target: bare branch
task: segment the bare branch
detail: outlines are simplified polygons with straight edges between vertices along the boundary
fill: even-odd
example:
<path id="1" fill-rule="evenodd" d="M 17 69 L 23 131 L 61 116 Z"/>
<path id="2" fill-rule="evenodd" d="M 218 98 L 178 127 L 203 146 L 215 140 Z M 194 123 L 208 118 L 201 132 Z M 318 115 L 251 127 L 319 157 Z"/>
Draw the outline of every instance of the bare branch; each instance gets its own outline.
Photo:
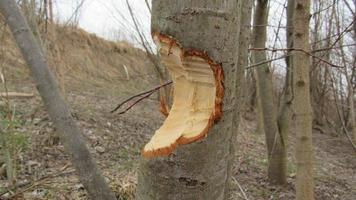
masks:
<path id="1" fill-rule="evenodd" d="M 140 93 L 130 97 L 116 106 L 112 111 L 109 111 L 112 113 L 116 111 L 122 107 L 123 105 L 137 97 L 141 97 L 132 104 L 127 108 L 123 111 L 118 114 L 123 114 L 127 112 L 129 110 L 135 105 L 144 99 L 149 97 L 150 96 L 155 92 L 162 88 L 167 86 L 173 83 L 172 81 L 169 81 L 165 83 L 147 91 L 143 92 Z"/>

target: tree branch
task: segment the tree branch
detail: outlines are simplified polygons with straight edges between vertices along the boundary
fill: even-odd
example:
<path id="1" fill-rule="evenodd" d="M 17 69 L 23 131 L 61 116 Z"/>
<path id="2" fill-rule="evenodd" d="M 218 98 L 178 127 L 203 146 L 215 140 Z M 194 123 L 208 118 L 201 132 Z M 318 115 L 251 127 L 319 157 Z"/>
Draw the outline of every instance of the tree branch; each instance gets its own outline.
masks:
<path id="1" fill-rule="evenodd" d="M 152 95 L 152 94 L 160 89 L 169 85 L 173 83 L 172 81 L 169 81 L 165 83 L 147 91 L 143 92 L 140 93 L 130 97 L 116 106 L 112 111 L 109 112 L 113 113 L 115 112 L 119 109 L 125 104 L 134 99 L 138 97 L 141 97 L 133 103 L 123 111 L 118 113 L 119 114 L 123 114 L 125 113 L 138 103 L 143 100 L 147 98 Z"/>

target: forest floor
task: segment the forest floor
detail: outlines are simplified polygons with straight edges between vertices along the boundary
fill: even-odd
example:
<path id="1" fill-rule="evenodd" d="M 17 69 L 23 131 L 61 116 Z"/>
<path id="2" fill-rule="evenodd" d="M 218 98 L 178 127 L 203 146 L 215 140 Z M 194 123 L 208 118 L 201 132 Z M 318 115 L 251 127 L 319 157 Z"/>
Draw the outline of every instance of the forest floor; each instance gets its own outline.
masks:
<path id="1" fill-rule="evenodd" d="M 93 79 L 89 82 L 84 82 L 69 76 L 66 80 L 66 96 L 74 117 L 81 128 L 84 137 L 92 154 L 99 165 L 111 187 L 122 200 L 133 200 L 137 181 L 137 174 L 138 164 L 141 157 L 140 151 L 163 121 L 164 117 L 159 112 L 157 100 L 154 96 L 137 105 L 125 114 L 121 115 L 109 113 L 111 109 L 126 98 L 145 89 L 149 89 L 154 86 L 156 81 L 147 81 L 143 78 L 138 80 L 134 79 L 110 81 L 97 80 Z M 0 105 L 2 114 L 9 109 L 14 113 L 12 133 L 23 137 L 27 145 L 14 144 L 17 161 L 16 189 L 10 188 L 3 165 L 0 160 L 0 199 L 35 199 L 82 200 L 87 199 L 85 190 L 79 182 L 74 170 L 62 145 L 56 136 L 54 127 L 44 109 L 43 105 L 34 85 L 30 79 L 16 78 L 8 81 L 7 87 L 9 91 L 35 92 L 35 98 L 10 100 L 10 107 L 5 104 Z M 282 188 L 269 185 L 266 176 L 267 163 L 264 136 L 256 133 L 256 119 L 253 113 L 247 113 L 243 120 L 240 127 L 234 171 L 234 182 L 233 199 L 250 200 L 257 200 L 278 199 L 285 200 L 294 199 L 295 191 L 294 183 L 296 174 L 294 154 L 295 133 L 291 133 L 289 138 L 288 161 L 288 184 Z M 356 200 L 356 154 L 346 139 L 344 135 L 334 136 L 315 131 L 314 136 L 315 172 L 316 196 L 318 200 Z"/>
<path id="2" fill-rule="evenodd" d="M 103 85 L 98 87 L 91 86 L 86 88 L 78 87 L 72 87 L 68 93 L 67 98 L 76 119 L 83 131 L 84 137 L 93 155 L 97 161 L 114 191 L 121 196 L 121 199 L 134 199 L 134 194 L 137 177 L 136 173 L 140 156 L 140 150 L 164 119 L 158 110 L 158 104 L 155 98 L 150 98 L 139 104 L 124 115 L 111 114 L 109 111 L 118 103 L 130 95 L 129 93 L 122 93 L 113 85 Z M 19 166 L 18 183 L 25 183 L 14 191 L 13 195 L 17 195 L 15 199 L 86 199 L 84 189 L 78 180 L 62 146 L 55 134 L 55 130 L 42 106 L 41 100 L 37 94 L 34 99 L 20 100 L 13 100 L 11 104 L 16 105 L 17 119 L 22 123 L 16 127 L 16 131 L 25 135 L 29 138 L 29 146 L 19 153 Z M 250 119 L 244 119 L 241 125 L 238 143 L 237 161 L 234 170 L 234 181 L 236 185 L 234 192 L 234 199 L 294 199 L 295 190 L 293 184 L 295 180 L 296 170 L 293 154 L 294 150 L 294 133 L 290 137 L 290 141 L 288 173 L 288 184 L 284 187 L 275 187 L 268 184 L 266 177 L 266 169 L 267 165 L 264 141 L 264 136 L 256 134 L 256 124 L 252 113 Z M 315 174 L 317 199 L 324 200 L 356 200 L 356 159 L 354 151 L 343 136 L 337 137 L 314 132 L 315 156 Z M 20 91 L 34 92 L 35 86 L 27 84 Z M 1 180 L 4 185 L 7 181 Z"/>

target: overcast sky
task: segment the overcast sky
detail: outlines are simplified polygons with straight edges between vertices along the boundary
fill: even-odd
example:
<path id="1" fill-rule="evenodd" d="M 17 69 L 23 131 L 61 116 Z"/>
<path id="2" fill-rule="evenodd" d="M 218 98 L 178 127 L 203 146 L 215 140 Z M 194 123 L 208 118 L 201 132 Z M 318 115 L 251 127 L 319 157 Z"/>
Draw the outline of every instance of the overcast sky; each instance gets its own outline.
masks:
<path id="1" fill-rule="evenodd" d="M 109 39 L 125 39 L 132 40 L 135 33 L 133 26 L 132 20 L 130 17 L 127 5 L 125 0 L 84 0 L 83 5 L 79 11 L 79 26 L 89 32 L 97 34 L 99 36 Z M 65 22 L 71 18 L 78 5 L 83 0 L 54 0 L 55 4 L 55 14 L 61 22 Z M 145 32 L 145 34 L 149 34 L 150 22 L 150 15 L 146 5 L 143 0 L 129 0 L 129 1 L 142 28 Z"/>
<path id="2" fill-rule="evenodd" d="M 137 35 L 126 4 L 126 0 L 84 0 L 83 6 L 81 8 L 79 14 L 79 26 L 89 32 L 94 33 L 107 39 L 120 40 L 127 40 L 137 45 Z M 150 14 L 144 0 L 129 0 L 130 5 L 131 5 L 143 31 L 150 40 Z M 55 14 L 62 22 L 66 22 L 70 18 L 71 18 L 78 5 L 82 0 L 54 0 L 55 4 Z M 270 16 L 270 23 L 277 23 L 282 19 L 282 24 L 284 24 L 284 17 L 281 18 L 284 11 L 283 9 L 285 0 L 274 0 L 271 5 L 271 13 L 275 13 Z M 272 44 L 275 39 L 271 39 Z"/>
<path id="3" fill-rule="evenodd" d="M 138 47 L 140 43 L 127 7 L 126 0 L 53 0 L 55 8 L 55 15 L 61 22 L 65 22 L 72 17 L 78 5 L 83 1 L 83 5 L 79 10 L 79 26 L 89 32 L 97 34 L 98 36 L 113 40 L 126 40 Z M 270 2 L 269 20 L 268 35 L 267 47 L 281 47 L 285 46 L 285 29 L 283 28 L 277 29 L 279 25 L 283 27 L 285 26 L 285 19 L 286 12 L 284 8 L 287 4 L 287 0 L 274 0 Z M 134 12 L 135 17 L 138 19 L 139 25 L 148 40 L 152 43 L 150 32 L 150 14 L 144 0 L 128 0 Z M 324 7 L 328 8 L 331 1 L 326 1 Z M 350 19 L 346 16 L 346 20 L 342 21 L 342 23 L 349 23 Z M 276 57 L 277 55 L 269 55 Z"/>

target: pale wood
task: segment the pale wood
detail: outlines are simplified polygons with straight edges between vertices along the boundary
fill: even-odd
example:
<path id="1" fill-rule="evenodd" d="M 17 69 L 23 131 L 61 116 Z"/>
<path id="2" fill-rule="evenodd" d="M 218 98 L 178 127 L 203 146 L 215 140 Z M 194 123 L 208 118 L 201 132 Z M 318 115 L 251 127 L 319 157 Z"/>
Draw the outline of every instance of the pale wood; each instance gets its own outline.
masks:
<path id="1" fill-rule="evenodd" d="M 34 94 L 32 93 L 28 93 L 12 92 L 1 92 L 0 95 L 0 97 L 5 98 L 33 98 L 34 96 Z"/>
<path id="2" fill-rule="evenodd" d="M 173 104 L 168 116 L 163 124 L 155 133 L 149 142 L 144 148 L 142 152 L 144 156 L 149 157 L 167 155 L 171 154 L 174 149 L 179 145 L 187 144 L 198 140 L 207 135 L 208 129 L 221 117 L 221 107 L 223 91 L 222 83 L 223 79 L 221 72 L 221 66 L 213 62 L 205 53 L 197 51 L 184 50 L 178 42 L 174 38 L 160 34 L 154 34 L 154 40 L 159 50 L 163 64 L 168 68 L 172 78 L 174 86 L 174 95 Z"/>

